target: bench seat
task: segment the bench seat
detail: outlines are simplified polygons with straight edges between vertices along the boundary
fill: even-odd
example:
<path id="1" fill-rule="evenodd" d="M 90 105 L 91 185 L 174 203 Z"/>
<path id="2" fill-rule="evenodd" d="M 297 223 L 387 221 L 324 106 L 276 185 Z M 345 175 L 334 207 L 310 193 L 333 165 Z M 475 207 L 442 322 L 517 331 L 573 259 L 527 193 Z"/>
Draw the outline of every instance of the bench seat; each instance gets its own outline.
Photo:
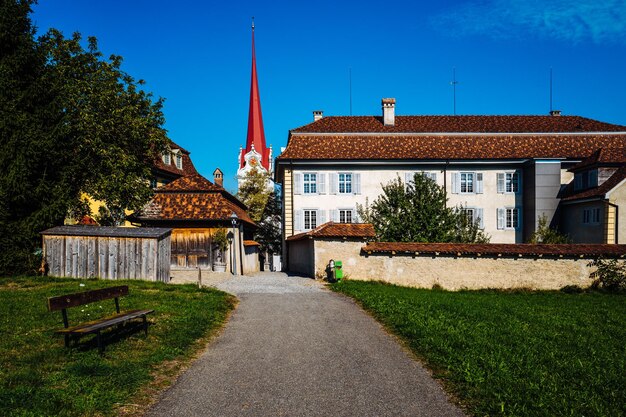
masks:
<path id="1" fill-rule="evenodd" d="M 58 334 L 87 334 L 94 333 L 106 328 L 137 318 L 144 318 L 147 314 L 151 314 L 155 310 L 132 310 L 123 313 L 114 315 L 100 319 L 87 322 L 74 326 L 54 331 Z"/>

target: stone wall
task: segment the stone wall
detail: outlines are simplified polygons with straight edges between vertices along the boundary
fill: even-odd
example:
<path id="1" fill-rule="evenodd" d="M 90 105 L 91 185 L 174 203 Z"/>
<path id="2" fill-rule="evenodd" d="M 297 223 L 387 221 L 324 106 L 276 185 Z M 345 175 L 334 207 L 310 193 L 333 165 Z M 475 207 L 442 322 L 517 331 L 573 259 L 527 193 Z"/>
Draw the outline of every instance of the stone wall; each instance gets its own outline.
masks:
<path id="1" fill-rule="evenodd" d="M 574 255 L 565 257 L 556 250 L 553 256 L 545 255 L 484 254 L 480 255 L 448 254 L 368 254 L 362 250 L 364 246 L 363 241 L 335 240 L 309 240 L 311 246 L 308 250 L 315 263 L 315 274 L 323 274 L 330 259 L 343 261 L 343 269 L 348 279 L 381 281 L 404 286 L 430 288 L 435 284 L 449 290 L 498 288 L 505 289 L 525 288 L 544 290 L 557 290 L 567 285 L 588 286 L 591 282 L 589 276 L 592 269 L 586 265 L 596 256 Z M 303 246 L 298 253 L 298 257 L 306 256 Z"/>

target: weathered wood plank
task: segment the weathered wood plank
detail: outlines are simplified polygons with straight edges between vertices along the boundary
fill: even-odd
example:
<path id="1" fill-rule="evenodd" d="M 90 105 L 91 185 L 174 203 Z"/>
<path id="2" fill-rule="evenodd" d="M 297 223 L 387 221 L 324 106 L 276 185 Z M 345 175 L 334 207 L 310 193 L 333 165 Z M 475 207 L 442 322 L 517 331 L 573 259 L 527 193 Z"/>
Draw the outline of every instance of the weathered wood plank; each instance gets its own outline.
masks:
<path id="1" fill-rule="evenodd" d="M 87 237 L 87 277 L 93 278 L 98 276 L 97 265 L 98 258 L 97 257 L 97 237 Z"/>
<path id="2" fill-rule="evenodd" d="M 108 245 L 108 252 L 109 256 L 108 265 L 108 279 L 117 279 L 117 239 L 109 237 L 105 239 L 107 239 Z"/>
<path id="3" fill-rule="evenodd" d="M 100 289 L 48 298 L 48 307 L 49 311 L 57 311 L 66 308 L 78 306 L 94 302 L 117 297 L 128 295 L 128 286 L 116 286 Z"/>

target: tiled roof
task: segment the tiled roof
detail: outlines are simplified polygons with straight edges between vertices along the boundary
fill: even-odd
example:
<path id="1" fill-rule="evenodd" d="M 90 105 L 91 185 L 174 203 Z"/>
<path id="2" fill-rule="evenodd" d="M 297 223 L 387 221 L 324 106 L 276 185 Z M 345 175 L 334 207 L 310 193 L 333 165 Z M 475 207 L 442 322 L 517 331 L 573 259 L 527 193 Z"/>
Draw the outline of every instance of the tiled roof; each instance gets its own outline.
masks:
<path id="1" fill-rule="evenodd" d="M 260 243 L 257 242 L 253 240 L 244 240 L 243 243 L 244 246 L 260 246 Z"/>
<path id="2" fill-rule="evenodd" d="M 233 211 L 239 219 L 251 225 L 256 225 L 247 214 L 245 205 L 221 187 L 215 185 L 197 173 L 189 177 L 182 177 L 166 185 L 155 190 L 155 194 L 149 203 L 131 217 L 136 221 L 143 222 L 176 221 L 217 221 L 230 222 Z"/>
<path id="3" fill-rule="evenodd" d="M 194 192 L 217 191 L 223 190 L 223 188 L 213 183 L 197 173 L 191 175 L 182 177 L 157 189 L 160 192 L 178 192 L 182 191 L 189 192 Z"/>
<path id="4" fill-rule="evenodd" d="M 157 171 L 163 171 L 167 173 L 178 177 L 188 175 L 197 174 L 197 172 L 190 157 L 190 153 L 172 141 L 170 141 L 170 147 L 173 151 L 177 149 L 181 151 L 182 159 L 182 169 L 178 169 L 175 164 L 174 158 L 171 158 L 171 162 L 168 166 L 164 163 L 160 155 L 154 162 L 153 168 Z"/>
<path id="5" fill-rule="evenodd" d="M 561 199 L 564 201 L 569 201 L 596 198 L 603 198 L 606 194 L 620 183 L 626 178 L 626 166 L 621 166 L 612 176 L 599 186 L 574 193 L 571 191 L 573 188 L 573 182 L 569 184 L 564 197 Z"/>
<path id="6" fill-rule="evenodd" d="M 299 240 L 307 238 L 328 238 L 332 237 L 343 238 L 358 238 L 363 239 L 375 237 L 375 232 L 372 224 L 343 223 L 327 222 L 310 231 L 291 236 L 286 239 L 287 241 Z"/>
<path id="7" fill-rule="evenodd" d="M 596 150 L 593 154 L 570 169 L 569 171 L 573 172 L 593 166 L 618 166 L 626 163 L 626 147 L 608 147 Z M 626 146 L 625 142 L 622 146 Z"/>
<path id="8" fill-rule="evenodd" d="M 626 126 L 615 125 L 577 116 L 395 116 L 395 124 L 391 126 L 384 126 L 382 117 L 374 116 L 330 116 L 290 131 L 294 133 L 302 132 L 325 133 L 370 132 L 391 133 L 470 133 L 529 133 L 584 132 L 626 132 Z"/>
<path id="9" fill-rule="evenodd" d="M 595 256 L 618 257 L 626 257 L 626 245 L 594 244 L 467 244 L 445 243 L 414 243 L 392 242 L 377 242 L 368 244 L 361 249 L 367 254 L 379 253 L 390 254 L 424 254 L 466 256 L 525 256 L 568 257 Z"/>
<path id="10" fill-rule="evenodd" d="M 392 136 L 376 135 L 372 136 L 328 135 L 315 136 L 292 134 L 286 149 L 277 159 L 282 160 L 398 160 L 495 159 L 552 158 L 580 159 L 588 157 L 595 150 L 602 147 L 623 147 L 626 143 L 626 135 L 601 135 L 597 134 L 581 135 L 542 135 L 454 136 L 429 135 L 425 136 Z"/>

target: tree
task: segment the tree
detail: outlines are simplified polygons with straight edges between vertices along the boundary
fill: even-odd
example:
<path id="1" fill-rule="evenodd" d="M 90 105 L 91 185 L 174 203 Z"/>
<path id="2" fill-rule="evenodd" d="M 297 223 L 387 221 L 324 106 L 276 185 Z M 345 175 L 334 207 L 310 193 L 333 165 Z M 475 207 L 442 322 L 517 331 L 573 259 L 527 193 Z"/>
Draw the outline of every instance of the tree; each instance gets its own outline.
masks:
<path id="1" fill-rule="evenodd" d="M 246 173 L 246 175 L 238 189 L 237 197 L 247 206 L 249 214 L 253 221 L 258 222 L 263 218 L 263 214 L 272 190 L 267 186 L 269 178 L 269 174 L 256 169 L 252 169 Z"/>
<path id="2" fill-rule="evenodd" d="M 357 204 L 357 210 L 361 219 L 374 225 L 378 241 L 425 242 L 487 242 L 490 238 L 480 230 L 477 222 L 471 222 L 460 207 L 448 208 L 445 190 L 430 179 L 420 174 L 415 174 L 413 182 L 405 184 L 398 178 L 382 186 L 382 194 L 370 205 L 362 206 Z"/>
<path id="3" fill-rule="evenodd" d="M 81 194 L 85 193 L 105 202 L 110 211 L 118 213 L 138 207 L 149 198 L 151 191 L 148 182 L 152 160 L 165 148 L 161 99 L 152 103 L 151 96 L 140 89 L 141 82 L 136 82 L 120 69 L 121 58 L 114 56 L 108 61 L 103 60 L 94 38 L 90 38 L 88 51 L 82 50 L 80 35 L 75 34 L 72 39 L 64 39 L 60 32 L 53 30 L 37 41 L 30 17 L 32 0 L 4 0 L 0 5 L 0 163 L 3 169 L 0 179 L 0 274 L 12 274 L 34 270 L 34 251 L 41 241 L 38 233 L 42 230 L 62 223 L 69 209 L 79 207 Z"/>
<path id="4" fill-rule="evenodd" d="M 262 218 L 258 223 L 259 227 L 256 232 L 256 239 L 261 246 L 261 251 L 269 253 L 280 254 L 282 251 L 282 233 L 281 229 L 282 223 L 282 213 L 280 196 L 277 192 L 272 191 L 268 199 Z"/>
<path id="5" fill-rule="evenodd" d="M 257 222 L 258 228 L 255 233 L 255 238 L 261 246 L 261 252 L 272 253 L 281 253 L 281 210 L 280 197 L 276 191 L 267 186 L 270 177 L 268 173 L 260 171 L 256 169 L 252 169 L 246 175 L 239 188 L 237 196 L 248 208 L 248 212 L 253 221 Z"/>
<path id="6" fill-rule="evenodd" d="M 534 231 L 529 240 L 529 243 L 536 244 L 562 244 L 571 243 L 570 238 L 566 235 L 560 233 L 556 230 L 552 228 L 548 225 L 548 221 L 547 216 L 544 214 L 538 218 L 538 225 L 536 230 Z"/>

